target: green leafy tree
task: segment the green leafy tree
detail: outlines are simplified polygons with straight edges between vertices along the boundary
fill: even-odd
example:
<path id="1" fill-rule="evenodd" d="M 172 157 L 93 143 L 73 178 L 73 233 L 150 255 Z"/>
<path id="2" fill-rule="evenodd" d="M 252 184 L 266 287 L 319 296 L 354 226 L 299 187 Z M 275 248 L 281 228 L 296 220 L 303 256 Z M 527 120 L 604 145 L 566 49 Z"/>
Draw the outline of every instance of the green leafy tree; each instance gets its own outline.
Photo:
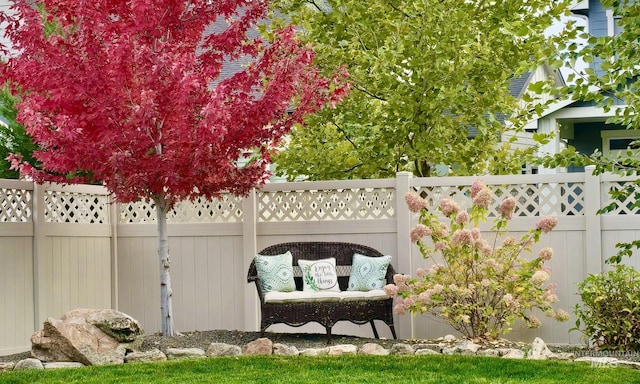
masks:
<path id="1" fill-rule="evenodd" d="M 607 112 L 613 109 L 616 114 L 606 121 L 632 130 L 640 128 L 640 84 L 639 80 L 640 72 L 640 2 L 624 2 L 609 0 L 602 0 L 603 6 L 612 10 L 620 32 L 614 36 L 606 36 L 596 37 L 584 32 L 581 37 L 586 43 L 582 46 L 575 44 L 567 46 L 563 56 L 558 59 L 565 61 L 566 66 L 575 70 L 566 78 L 570 85 L 560 90 L 564 95 L 580 101 L 590 101 L 600 106 Z M 640 160 L 637 150 L 630 149 L 625 153 L 615 157 L 605 157 L 602 152 L 597 150 L 591 154 L 579 153 L 573 148 L 568 148 L 553 156 L 549 156 L 542 160 L 542 164 L 549 168 L 572 165 L 595 165 L 595 174 L 611 172 L 626 176 L 638 175 L 640 168 Z M 599 213 L 609 212 L 622 202 L 632 209 L 640 209 L 640 179 L 610 191 L 611 202 L 600 209 Z M 634 249 L 640 249 L 640 239 L 627 243 L 616 243 L 619 252 L 610 258 L 607 262 L 620 263 L 624 257 L 633 255 Z M 581 69 L 576 67 L 576 62 L 580 59 L 589 64 L 589 68 Z M 631 144 L 636 147 L 640 142 Z"/>
<path id="2" fill-rule="evenodd" d="M 5 119 L 0 125 L 0 178 L 15 179 L 19 177 L 19 170 L 10 169 L 10 162 L 4 160 L 12 153 L 18 154 L 22 156 L 23 160 L 37 168 L 37 162 L 32 155 L 33 151 L 37 148 L 23 126 L 16 121 L 17 112 L 16 105 L 16 100 L 6 85 L 0 89 L 0 115 Z"/>
<path id="3" fill-rule="evenodd" d="M 512 151 L 508 141 L 501 142 L 501 135 L 509 129 L 518 130 L 535 113 L 543 109 L 538 100 L 526 99 L 531 103 L 523 109 L 509 91 L 510 80 L 532 70 L 555 53 L 557 43 L 571 38 L 571 28 L 554 37 L 545 37 L 544 31 L 566 11 L 570 1 L 522 0 L 499 2 L 444 0 L 374 0 L 365 2 L 336 0 L 276 0 L 278 14 L 287 14 L 287 20 L 300 27 L 302 38 L 316 46 L 316 64 L 327 74 L 343 64 L 349 70 L 352 92 L 335 110 L 323 112 L 308 118 L 306 127 L 295 128 L 285 149 L 276 157 L 277 173 L 287 175 L 290 180 L 301 175 L 311 179 L 331 179 L 388 177 L 402 170 L 409 170 L 420 176 L 433 175 L 437 165 L 447 165 L 453 174 L 513 173 L 521 169 L 523 155 L 533 154 L 533 149 Z M 505 126 L 505 117 L 511 117 Z"/>

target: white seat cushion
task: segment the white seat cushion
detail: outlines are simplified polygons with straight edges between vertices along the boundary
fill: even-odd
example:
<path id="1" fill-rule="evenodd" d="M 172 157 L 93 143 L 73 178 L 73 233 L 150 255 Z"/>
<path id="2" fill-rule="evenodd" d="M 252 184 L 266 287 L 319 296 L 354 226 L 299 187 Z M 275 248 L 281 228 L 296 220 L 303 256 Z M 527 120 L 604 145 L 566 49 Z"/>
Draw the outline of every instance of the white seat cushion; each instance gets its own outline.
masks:
<path id="1" fill-rule="evenodd" d="M 310 291 L 300 291 L 284 292 L 270 291 L 265 293 L 265 303 L 282 303 L 305 302 L 326 302 L 349 301 L 357 301 L 384 300 L 389 298 L 383 290 L 379 289 L 378 290 L 364 291 L 343 291 L 339 292 L 327 291 L 320 291 L 316 292 Z"/>
<path id="2" fill-rule="evenodd" d="M 282 292 L 271 291 L 265 293 L 265 303 L 270 303 L 304 302 L 336 302 L 340 300 L 340 292 L 326 291 L 320 291 L 316 292 L 310 291 L 304 291 Z"/>
<path id="3" fill-rule="evenodd" d="M 374 289 L 376 290 L 372 290 L 364 292 L 366 300 L 385 300 L 389 298 L 389 297 L 385 292 L 383 289 Z"/>
<path id="4" fill-rule="evenodd" d="M 362 291 L 341 291 L 340 294 L 341 301 L 357 301 L 366 300 L 366 295 L 365 297 L 366 292 Z"/>

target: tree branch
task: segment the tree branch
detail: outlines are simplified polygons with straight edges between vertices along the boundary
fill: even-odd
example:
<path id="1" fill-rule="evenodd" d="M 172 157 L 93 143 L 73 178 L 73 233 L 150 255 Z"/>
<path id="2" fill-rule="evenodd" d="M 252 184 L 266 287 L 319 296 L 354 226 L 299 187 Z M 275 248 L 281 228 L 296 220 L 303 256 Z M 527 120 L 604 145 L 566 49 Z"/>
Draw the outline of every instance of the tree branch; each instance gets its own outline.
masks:
<path id="1" fill-rule="evenodd" d="M 334 125 L 345 137 L 348 142 L 351 143 L 352 147 L 357 150 L 358 148 L 356 144 L 352 141 L 342 127 L 337 124 L 333 121 L 329 122 Z"/>
<path id="2" fill-rule="evenodd" d="M 366 94 L 369 96 L 382 101 L 387 101 L 386 99 L 380 96 L 378 96 L 355 84 L 351 84 L 353 85 L 353 88 Z"/>
<path id="3" fill-rule="evenodd" d="M 316 8 L 318 10 L 324 14 L 326 13 L 325 10 L 324 10 L 318 6 L 314 0 L 308 0 L 306 1 L 309 5 L 310 4 Z"/>
<path id="4" fill-rule="evenodd" d="M 388 5 L 397 12 L 401 14 L 405 17 L 408 18 L 412 18 L 414 17 L 410 15 L 400 9 L 390 1 L 389 0 Z"/>

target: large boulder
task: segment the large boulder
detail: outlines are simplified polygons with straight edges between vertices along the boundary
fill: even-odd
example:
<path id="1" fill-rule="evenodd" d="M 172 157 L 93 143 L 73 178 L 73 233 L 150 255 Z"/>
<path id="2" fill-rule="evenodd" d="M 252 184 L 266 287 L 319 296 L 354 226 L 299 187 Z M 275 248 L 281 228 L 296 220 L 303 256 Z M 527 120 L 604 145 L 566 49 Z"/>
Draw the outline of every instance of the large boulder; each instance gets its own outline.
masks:
<path id="1" fill-rule="evenodd" d="M 31 353 L 34 357 L 44 362 L 62 362 L 67 361 L 78 362 L 88 365 L 120 364 L 124 362 L 124 357 L 127 350 L 133 349 L 133 345 L 143 333 L 142 327 L 135 319 L 121 312 L 110 309 L 76 309 L 66 313 L 59 319 L 48 318 L 44 323 L 43 329 L 35 332 L 31 337 L 32 347 Z"/>

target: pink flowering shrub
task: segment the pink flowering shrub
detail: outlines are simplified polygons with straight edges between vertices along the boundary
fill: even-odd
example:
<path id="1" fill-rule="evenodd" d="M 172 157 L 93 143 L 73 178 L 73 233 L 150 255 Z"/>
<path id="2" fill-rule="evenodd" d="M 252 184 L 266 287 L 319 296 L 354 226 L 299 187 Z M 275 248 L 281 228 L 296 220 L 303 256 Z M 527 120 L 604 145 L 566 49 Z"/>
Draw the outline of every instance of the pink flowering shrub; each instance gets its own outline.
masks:
<path id="1" fill-rule="evenodd" d="M 522 254 L 531 253 L 533 245 L 539 241 L 541 235 L 552 230 L 558 222 L 554 217 L 544 217 L 529 232 L 518 239 L 508 235 L 507 223 L 512 217 L 516 203 L 513 197 L 506 198 L 499 206 L 499 215 L 493 220 L 495 236 L 487 241 L 478 226 L 479 222 L 487 221 L 488 209 L 493 197 L 492 191 L 479 180 L 472 185 L 471 192 L 472 206 L 469 212 L 464 211 L 450 198 L 444 198 L 437 208 L 449 220 L 448 224 L 440 221 L 441 216 L 437 216 L 428 210 L 429 204 L 416 193 L 407 193 L 406 200 L 411 211 L 420 214 L 419 224 L 411 231 L 411 240 L 416 243 L 429 265 L 418 269 L 415 278 L 408 275 L 395 275 L 393 284 L 386 286 L 385 290 L 389 296 L 396 297 L 394 312 L 399 314 L 410 313 L 430 313 L 440 317 L 466 337 L 498 337 L 509 332 L 514 321 L 520 317 L 531 327 L 536 328 L 541 325 L 540 320 L 531 314 L 531 310 L 538 309 L 547 316 L 560 321 L 568 321 L 569 315 L 565 310 L 555 310 L 551 304 L 557 303 L 556 284 L 548 283 L 552 270 L 543 264 L 553 257 L 553 249 L 544 247 L 533 260 L 524 259 Z"/>

